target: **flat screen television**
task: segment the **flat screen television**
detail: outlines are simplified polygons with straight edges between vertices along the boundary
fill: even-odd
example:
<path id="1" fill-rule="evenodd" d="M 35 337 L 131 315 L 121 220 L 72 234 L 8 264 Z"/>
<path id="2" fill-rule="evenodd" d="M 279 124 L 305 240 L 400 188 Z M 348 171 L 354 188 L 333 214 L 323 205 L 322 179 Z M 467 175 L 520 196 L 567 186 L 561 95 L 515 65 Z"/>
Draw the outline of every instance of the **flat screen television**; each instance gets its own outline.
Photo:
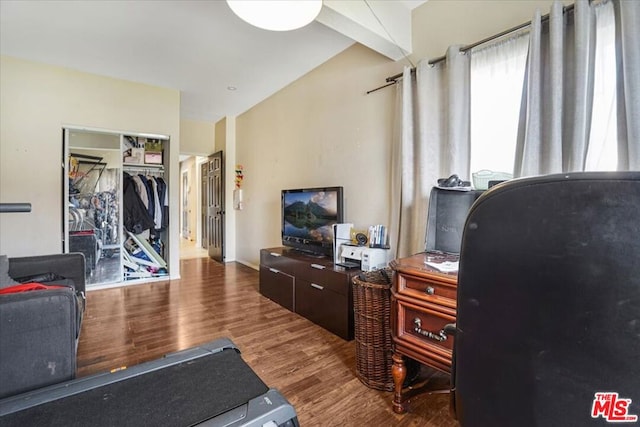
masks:
<path id="1" fill-rule="evenodd" d="M 463 191 L 449 190 L 436 187 L 433 187 L 430 194 L 427 223 L 425 249 L 428 253 L 434 251 L 455 254 L 459 254 L 461 246 L 465 221 L 471 207 L 477 198 L 483 193 L 479 190 Z"/>
<path id="2" fill-rule="evenodd" d="M 324 187 L 322 188 L 314 188 L 282 190 L 281 198 L 282 204 L 282 245 L 300 250 L 320 255 L 332 256 L 333 237 L 332 224 L 343 223 L 343 187 Z"/>

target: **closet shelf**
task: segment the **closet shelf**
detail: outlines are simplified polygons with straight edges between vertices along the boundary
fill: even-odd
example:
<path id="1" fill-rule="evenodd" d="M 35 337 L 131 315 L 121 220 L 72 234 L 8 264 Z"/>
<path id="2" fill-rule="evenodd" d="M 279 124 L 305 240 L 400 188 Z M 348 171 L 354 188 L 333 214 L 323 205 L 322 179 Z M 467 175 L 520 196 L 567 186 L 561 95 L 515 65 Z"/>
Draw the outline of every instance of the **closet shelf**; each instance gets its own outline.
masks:
<path id="1" fill-rule="evenodd" d="M 165 170 L 163 165 L 143 164 L 123 164 L 123 171 L 126 172 L 136 174 L 150 174 L 155 175 L 160 174 L 164 174 Z"/>

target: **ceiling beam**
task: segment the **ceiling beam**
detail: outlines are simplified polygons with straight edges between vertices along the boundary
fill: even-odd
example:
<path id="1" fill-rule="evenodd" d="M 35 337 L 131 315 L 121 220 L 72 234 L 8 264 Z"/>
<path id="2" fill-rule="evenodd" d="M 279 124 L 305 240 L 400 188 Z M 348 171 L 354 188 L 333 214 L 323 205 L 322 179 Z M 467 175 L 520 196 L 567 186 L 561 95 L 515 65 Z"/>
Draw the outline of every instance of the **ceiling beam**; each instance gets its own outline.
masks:
<path id="1" fill-rule="evenodd" d="M 411 9 L 405 6 L 402 2 L 396 1 L 374 0 L 357 0 L 352 1 L 324 0 L 322 9 L 316 20 L 328 27 L 366 46 L 395 61 L 399 60 L 410 54 L 412 50 L 411 37 Z"/>

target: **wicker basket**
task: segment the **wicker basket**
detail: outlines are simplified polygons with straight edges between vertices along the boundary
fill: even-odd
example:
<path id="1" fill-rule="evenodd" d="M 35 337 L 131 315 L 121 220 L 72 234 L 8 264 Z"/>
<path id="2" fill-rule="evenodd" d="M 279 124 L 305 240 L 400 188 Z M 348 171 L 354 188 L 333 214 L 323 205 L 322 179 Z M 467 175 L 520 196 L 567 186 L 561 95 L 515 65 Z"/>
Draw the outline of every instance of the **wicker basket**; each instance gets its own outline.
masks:
<path id="1" fill-rule="evenodd" d="M 391 391 L 395 388 L 391 372 L 392 362 L 392 342 L 390 324 L 390 306 L 391 270 L 387 269 L 359 274 L 353 280 L 354 314 L 356 350 L 356 375 L 365 385 L 378 390 Z"/>

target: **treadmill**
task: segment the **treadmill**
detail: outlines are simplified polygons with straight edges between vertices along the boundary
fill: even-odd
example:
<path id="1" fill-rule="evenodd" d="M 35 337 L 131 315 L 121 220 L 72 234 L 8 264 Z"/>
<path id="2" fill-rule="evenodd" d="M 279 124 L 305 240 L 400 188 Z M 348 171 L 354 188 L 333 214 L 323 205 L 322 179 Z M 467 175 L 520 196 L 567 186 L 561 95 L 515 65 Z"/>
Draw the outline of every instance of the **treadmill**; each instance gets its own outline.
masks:
<path id="1" fill-rule="evenodd" d="M 277 390 L 268 387 L 241 358 L 239 349 L 230 339 L 223 338 L 200 346 L 166 355 L 162 358 L 113 372 L 103 373 L 64 382 L 0 400 L 0 423 L 3 427 L 33 425 L 60 426 L 133 426 L 177 426 L 284 427 L 299 427 L 296 411 Z"/>

